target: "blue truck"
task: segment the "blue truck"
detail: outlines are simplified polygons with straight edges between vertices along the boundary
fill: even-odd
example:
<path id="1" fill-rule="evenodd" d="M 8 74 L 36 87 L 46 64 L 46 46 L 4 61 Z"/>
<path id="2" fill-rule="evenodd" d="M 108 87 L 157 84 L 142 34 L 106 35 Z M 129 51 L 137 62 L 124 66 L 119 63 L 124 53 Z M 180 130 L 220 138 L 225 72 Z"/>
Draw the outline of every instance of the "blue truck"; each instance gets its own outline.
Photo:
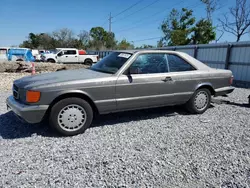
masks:
<path id="1" fill-rule="evenodd" d="M 16 61 L 22 61 L 31 62 L 35 61 L 35 59 L 33 55 L 31 50 L 27 48 L 15 48 L 9 47 L 11 48 L 4 47 L 6 48 L 0 48 L 1 60 Z"/>

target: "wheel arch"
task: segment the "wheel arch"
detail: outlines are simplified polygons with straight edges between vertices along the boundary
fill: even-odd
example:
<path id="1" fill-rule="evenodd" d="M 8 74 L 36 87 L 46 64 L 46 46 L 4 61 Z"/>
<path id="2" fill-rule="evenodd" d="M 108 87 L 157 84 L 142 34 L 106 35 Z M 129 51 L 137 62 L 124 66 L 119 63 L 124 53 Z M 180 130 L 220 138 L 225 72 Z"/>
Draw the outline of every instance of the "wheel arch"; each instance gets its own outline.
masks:
<path id="1" fill-rule="evenodd" d="M 51 62 L 49 61 L 52 60 L 55 62 L 57 61 L 53 58 L 49 58 L 48 57 L 47 62 Z"/>
<path id="2" fill-rule="evenodd" d="M 93 62 L 94 61 L 90 58 L 86 58 L 84 61 L 84 62 L 89 61 Z"/>
<path id="3" fill-rule="evenodd" d="M 199 89 L 205 88 L 210 90 L 209 91 L 211 92 L 211 95 L 215 95 L 215 91 L 211 83 L 207 82 L 208 83 L 202 83 L 197 85 L 195 89 L 195 91 Z"/>
<path id="4" fill-rule="evenodd" d="M 69 92 L 65 92 L 58 94 L 58 96 L 51 102 L 47 111 L 47 114 L 49 114 L 51 110 L 52 107 L 58 102 L 63 99 L 75 97 L 78 98 L 80 98 L 88 102 L 92 108 L 94 113 L 97 114 L 99 114 L 99 111 L 96 105 L 91 97 L 87 94 L 81 91 L 71 91 Z"/>

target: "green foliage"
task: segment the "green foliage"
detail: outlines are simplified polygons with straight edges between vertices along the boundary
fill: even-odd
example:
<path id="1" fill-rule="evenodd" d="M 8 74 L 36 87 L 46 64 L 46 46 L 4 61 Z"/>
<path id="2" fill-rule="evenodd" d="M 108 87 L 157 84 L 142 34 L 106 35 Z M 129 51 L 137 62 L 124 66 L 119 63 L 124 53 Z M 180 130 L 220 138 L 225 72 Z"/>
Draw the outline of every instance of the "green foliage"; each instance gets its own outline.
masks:
<path id="1" fill-rule="evenodd" d="M 164 34 L 164 36 L 161 41 L 161 46 L 165 41 L 169 46 L 180 45 L 185 45 L 193 43 L 194 44 L 206 44 L 215 39 L 215 33 L 211 23 L 207 20 L 202 19 L 195 24 L 196 20 L 193 16 L 193 12 L 194 11 L 183 8 L 180 12 L 179 10 L 173 9 L 167 19 L 162 22 L 161 29 Z"/>
<path id="2" fill-rule="evenodd" d="M 195 27 L 193 29 L 193 33 L 191 39 L 193 44 L 207 44 L 211 41 L 216 39 L 216 34 L 214 30 L 216 29 L 214 28 L 213 28 L 212 24 L 209 20 L 201 19 L 200 21 L 196 23 Z"/>
<path id="3" fill-rule="evenodd" d="M 38 34 L 30 33 L 28 37 L 28 40 L 23 41 L 23 43 L 19 46 L 22 47 L 34 49 L 53 49 L 61 47 L 69 47 L 81 49 L 86 49 L 89 41 L 89 36 L 88 32 L 84 31 L 80 31 L 82 32 L 76 37 L 74 35 L 72 30 L 65 28 L 55 31 L 51 34 L 41 33 Z"/>
<path id="4" fill-rule="evenodd" d="M 91 28 L 90 33 L 91 40 L 90 41 L 90 47 L 94 47 L 96 50 L 100 50 L 102 48 L 110 49 L 114 49 L 116 45 L 115 34 L 111 32 L 111 33 L 108 32 L 103 29 L 105 28 L 99 27 L 93 27 L 95 28 Z"/>
<path id="5" fill-rule="evenodd" d="M 134 49 L 134 45 L 133 45 L 130 43 L 125 39 L 122 40 L 122 41 L 117 44 L 117 49 L 119 50 L 123 50 Z"/>
<path id="6" fill-rule="evenodd" d="M 142 46 L 138 47 L 135 48 L 138 49 L 147 49 L 154 48 L 154 46 L 153 45 L 149 45 L 143 44 Z"/>
<path id="7" fill-rule="evenodd" d="M 112 33 L 106 32 L 104 39 L 105 41 L 105 47 L 108 49 L 114 49 L 116 47 L 117 43 L 117 41 L 115 39 L 115 34 L 111 32 Z"/>
<path id="8" fill-rule="evenodd" d="M 163 39 L 159 39 L 161 40 L 157 41 L 157 46 L 158 48 L 166 46 L 166 44 L 165 44 Z"/>

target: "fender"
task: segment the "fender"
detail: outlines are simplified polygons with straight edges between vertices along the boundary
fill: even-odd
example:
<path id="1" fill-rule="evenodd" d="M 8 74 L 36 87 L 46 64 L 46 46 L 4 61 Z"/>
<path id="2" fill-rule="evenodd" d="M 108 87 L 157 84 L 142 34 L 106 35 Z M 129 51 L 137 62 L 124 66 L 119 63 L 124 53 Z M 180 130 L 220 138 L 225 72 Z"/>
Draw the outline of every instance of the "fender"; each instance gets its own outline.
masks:
<path id="1" fill-rule="evenodd" d="M 201 87 L 206 86 L 210 86 L 214 91 L 214 89 L 211 83 L 209 82 L 204 82 L 206 83 L 201 83 L 196 86 L 195 89 L 196 90 L 200 88 Z"/>
<path id="2" fill-rule="evenodd" d="M 88 93 L 81 90 L 64 90 L 66 91 L 62 91 L 58 92 L 56 96 L 55 95 L 55 99 L 63 95 L 68 94 L 81 94 L 86 96 L 94 102 L 94 100 Z"/>

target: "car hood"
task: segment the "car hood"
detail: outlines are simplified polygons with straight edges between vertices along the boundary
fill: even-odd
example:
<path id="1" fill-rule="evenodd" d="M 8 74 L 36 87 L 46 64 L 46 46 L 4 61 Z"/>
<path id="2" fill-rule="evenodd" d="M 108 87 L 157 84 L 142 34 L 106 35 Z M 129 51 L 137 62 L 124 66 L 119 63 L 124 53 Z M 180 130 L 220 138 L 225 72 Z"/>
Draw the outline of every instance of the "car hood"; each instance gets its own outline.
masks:
<path id="1" fill-rule="evenodd" d="M 52 53 L 48 53 L 50 54 L 43 54 L 43 56 L 46 56 L 44 57 L 49 58 L 50 57 L 51 58 L 56 57 L 56 54 Z"/>
<path id="2" fill-rule="evenodd" d="M 70 70 L 61 71 L 50 73 L 45 73 L 37 75 L 27 76 L 20 79 L 14 81 L 14 84 L 19 88 L 29 88 L 36 87 L 44 85 L 48 85 L 73 81 L 78 81 L 83 80 L 100 78 L 109 77 L 111 74 L 104 73 L 98 72 L 82 68 L 84 69 Z"/>

